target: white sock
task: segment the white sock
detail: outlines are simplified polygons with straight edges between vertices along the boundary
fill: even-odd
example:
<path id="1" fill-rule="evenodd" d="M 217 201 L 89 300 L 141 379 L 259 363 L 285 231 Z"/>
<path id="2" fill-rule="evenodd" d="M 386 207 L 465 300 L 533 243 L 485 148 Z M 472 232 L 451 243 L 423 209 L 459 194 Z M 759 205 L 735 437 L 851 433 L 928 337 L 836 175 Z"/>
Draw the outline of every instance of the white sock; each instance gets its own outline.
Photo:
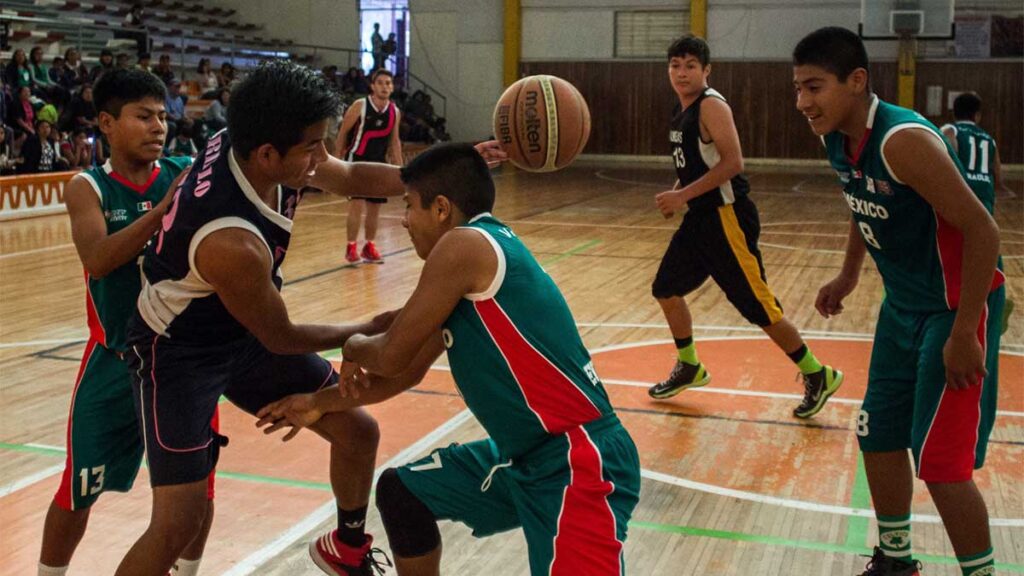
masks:
<path id="1" fill-rule="evenodd" d="M 197 576 L 201 559 L 191 560 L 180 558 L 175 563 L 170 573 L 175 576 Z"/>
<path id="2" fill-rule="evenodd" d="M 40 562 L 38 565 L 38 576 L 64 576 L 68 570 L 68 566 L 58 567 L 53 567 L 47 566 Z"/>

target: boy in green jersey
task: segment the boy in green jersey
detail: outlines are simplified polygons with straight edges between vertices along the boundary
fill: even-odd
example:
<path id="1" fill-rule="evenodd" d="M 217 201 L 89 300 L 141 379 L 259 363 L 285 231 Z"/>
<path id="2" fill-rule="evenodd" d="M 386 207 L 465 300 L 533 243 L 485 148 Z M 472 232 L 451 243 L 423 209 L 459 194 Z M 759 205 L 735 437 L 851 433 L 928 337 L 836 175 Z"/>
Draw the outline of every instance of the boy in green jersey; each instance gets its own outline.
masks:
<path id="1" fill-rule="evenodd" d="M 142 70 L 124 69 L 105 74 L 95 85 L 94 94 L 100 129 L 111 144 L 111 157 L 104 165 L 77 174 L 66 186 L 65 199 L 71 222 L 73 240 L 85 270 L 87 313 L 90 335 L 73 392 L 67 430 L 67 459 L 60 486 L 46 516 L 38 574 L 42 576 L 63 576 L 86 529 L 92 505 L 103 491 L 129 491 L 139 470 L 144 448 L 133 402 L 130 373 L 123 354 L 127 351 L 126 325 L 134 310 L 142 285 L 137 261 L 146 243 L 158 229 L 177 179 L 191 165 L 191 158 L 161 158 L 167 130 L 164 110 L 165 88 L 158 78 Z M 203 527 L 176 564 L 172 574 L 196 574 L 213 516 L 213 473 L 207 487 L 208 511 Z"/>
<path id="2" fill-rule="evenodd" d="M 845 258 L 839 275 L 820 289 L 815 306 L 824 317 L 842 313 L 842 302 L 856 287 L 866 252 L 872 254 L 886 292 L 877 324 L 865 398 L 858 419 L 857 432 L 879 525 L 879 545 L 864 574 L 868 576 L 917 576 L 920 564 L 912 558 L 910 516 L 914 475 L 907 449 L 915 459 L 918 477 L 925 482 L 943 520 L 965 576 L 993 575 L 994 565 L 986 506 L 971 474 L 982 465 L 996 410 L 999 333 L 998 321 L 1004 301 L 1003 275 L 998 268 L 999 235 L 991 214 L 992 196 L 969 188 L 962 165 L 937 128 L 916 112 L 880 101 L 870 90 L 867 55 L 861 39 L 848 29 L 831 27 L 817 30 L 800 41 L 793 54 L 796 106 L 825 145 L 827 155 L 843 186 L 843 194 L 852 212 Z"/>

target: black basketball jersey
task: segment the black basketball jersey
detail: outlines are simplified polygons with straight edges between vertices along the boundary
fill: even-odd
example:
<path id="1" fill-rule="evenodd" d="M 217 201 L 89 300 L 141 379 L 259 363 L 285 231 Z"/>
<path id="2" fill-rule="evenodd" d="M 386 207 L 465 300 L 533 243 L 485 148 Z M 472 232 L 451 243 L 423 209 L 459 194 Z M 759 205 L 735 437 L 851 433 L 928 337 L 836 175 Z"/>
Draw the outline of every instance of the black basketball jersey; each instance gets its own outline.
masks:
<path id="1" fill-rule="evenodd" d="M 700 131 L 700 106 L 705 98 L 714 97 L 725 101 L 724 97 L 713 89 L 706 87 L 702 94 L 686 108 L 677 111 L 672 119 L 670 133 L 670 142 L 674 164 L 681 187 L 685 187 L 703 176 L 721 160 L 714 142 L 703 142 Z M 744 174 L 738 174 L 725 184 L 693 199 L 688 202 L 689 209 L 710 208 L 731 204 L 739 197 L 747 195 L 750 187 Z"/>
<path id="2" fill-rule="evenodd" d="M 395 104 L 389 100 L 382 110 L 378 110 L 374 107 L 371 96 L 367 96 L 364 100 L 360 116 L 351 145 L 345 159 L 351 161 L 385 162 L 389 142 L 393 131 L 397 128 L 396 123 L 397 117 Z"/>
<path id="3" fill-rule="evenodd" d="M 133 336 L 147 335 L 146 326 L 154 333 L 187 344 L 223 344 L 244 336 L 247 331 L 228 311 L 212 287 L 197 271 L 194 260 L 197 247 L 207 235 L 225 228 L 247 229 L 263 241 L 272 260 L 271 280 L 280 291 L 282 283 L 280 267 L 289 245 L 293 215 L 302 194 L 296 190 L 279 186 L 275 209 L 266 205 L 246 179 L 232 153 L 227 131 L 223 130 L 211 138 L 203 152 L 197 157 L 190 173 L 179 185 L 158 233 L 146 248 L 143 264 L 143 285 L 132 327 Z"/>

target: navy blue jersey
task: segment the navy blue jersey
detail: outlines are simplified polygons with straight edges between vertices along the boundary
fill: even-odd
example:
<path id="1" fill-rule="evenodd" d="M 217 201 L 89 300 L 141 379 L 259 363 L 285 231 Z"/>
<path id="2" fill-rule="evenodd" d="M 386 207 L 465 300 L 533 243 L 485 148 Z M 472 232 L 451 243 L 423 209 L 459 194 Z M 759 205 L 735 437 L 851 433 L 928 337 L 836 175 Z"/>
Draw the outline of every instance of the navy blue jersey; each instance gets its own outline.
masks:
<path id="1" fill-rule="evenodd" d="M 293 215 L 301 195 L 295 190 L 279 186 L 276 207 L 267 206 L 246 179 L 233 155 L 226 130 L 211 138 L 206 148 L 195 160 L 192 170 L 179 186 L 160 230 L 146 249 L 142 268 L 144 281 L 132 327 L 133 336 L 147 335 L 148 330 L 182 343 L 221 344 L 244 337 L 248 332 L 228 311 L 209 283 L 204 280 L 195 268 L 195 252 L 201 241 L 211 233 L 226 228 L 247 229 L 263 241 L 273 262 L 270 280 L 280 289 L 283 281 L 279 269 L 289 245 Z"/>
<path id="2" fill-rule="evenodd" d="M 393 101 L 388 101 L 382 110 L 377 110 L 373 104 L 372 97 L 368 96 L 364 99 L 359 121 L 354 131 L 354 136 L 350 139 L 351 145 L 344 159 L 351 161 L 385 162 L 387 150 L 393 131 L 397 129 L 397 109 Z"/>
<path id="3" fill-rule="evenodd" d="M 710 88 L 705 88 L 701 95 L 692 103 L 684 109 L 680 109 L 675 113 L 671 123 L 670 140 L 674 164 L 681 189 L 685 187 L 703 176 L 720 161 L 720 156 L 714 142 L 703 142 L 700 131 L 700 112 L 701 104 L 705 98 L 712 97 L 726 101 L 721 94 Z M 704 208 L 715 208 L 733 203 L 737 197 L 748 195 L 749 186 L 746 177 L 740 173 L 719 187 L 688 201 L 689 210 Z"/>

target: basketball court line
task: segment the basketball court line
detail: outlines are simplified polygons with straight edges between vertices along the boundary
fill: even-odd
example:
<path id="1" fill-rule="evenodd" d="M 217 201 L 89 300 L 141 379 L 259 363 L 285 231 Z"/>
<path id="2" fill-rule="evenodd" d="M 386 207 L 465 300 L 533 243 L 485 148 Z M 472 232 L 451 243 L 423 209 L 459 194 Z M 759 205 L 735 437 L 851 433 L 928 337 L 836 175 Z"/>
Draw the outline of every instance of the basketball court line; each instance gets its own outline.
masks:
<path id="1" fill-rule="evenodd" d="M 59 250 L 74 247 L 74 243 L 66 243 L 47 247 L 0 254 L 0 260 L 4 260 L 10 258 L 30 255 Z"/>
<path id="2" fill-rule="evenodd" d="M 61 473 L 64 467 L 63 463 L 43 469 L 5 485 L 0 486 L 0 499 L 43 480 Z"/>

